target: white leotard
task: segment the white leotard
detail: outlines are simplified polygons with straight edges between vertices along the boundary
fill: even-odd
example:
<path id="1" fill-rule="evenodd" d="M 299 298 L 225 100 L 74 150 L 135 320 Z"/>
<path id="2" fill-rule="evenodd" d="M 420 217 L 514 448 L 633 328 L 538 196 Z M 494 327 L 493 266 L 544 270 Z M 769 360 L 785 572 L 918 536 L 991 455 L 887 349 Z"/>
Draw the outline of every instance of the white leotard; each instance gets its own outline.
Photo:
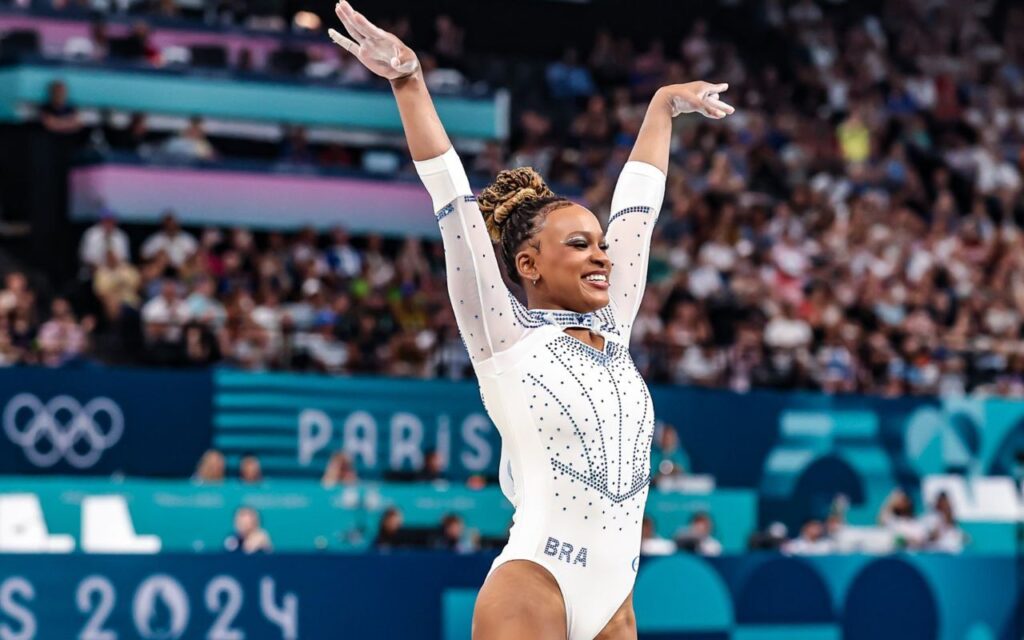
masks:
<path id="1" fill-rule="evenodd" d="M 650 239 L 664 196 L 665 176 L 657 167 L 641 162 L 627 162 L 616 186 L 606 236 L 612 262 L 608 307 L 589 313 L 525 308 L 504 286 L 491 240 L 457 154 L 453 149 L 438 157 L 414 163 L 432 198 L 445 249 L 448 289 L 459 329 L 478 377 L 482 400 L 502 439 L 500 486 L 515 508 L 509 542 L 491 567 L 491 572 L 507 560 L 526 559 L 544 566 L 558 582 L 565 602 L 569 640 L 590 640 L 599 633 L 633 588 L 641 537 L 641 525 L 650 477 L 649 458 L 654 419 L 651 396 L 628 351 L 630 331 L 645 288 Z M 603 352 L 563 332 L 566 327 L 587 327 L 606 338 Z"/>

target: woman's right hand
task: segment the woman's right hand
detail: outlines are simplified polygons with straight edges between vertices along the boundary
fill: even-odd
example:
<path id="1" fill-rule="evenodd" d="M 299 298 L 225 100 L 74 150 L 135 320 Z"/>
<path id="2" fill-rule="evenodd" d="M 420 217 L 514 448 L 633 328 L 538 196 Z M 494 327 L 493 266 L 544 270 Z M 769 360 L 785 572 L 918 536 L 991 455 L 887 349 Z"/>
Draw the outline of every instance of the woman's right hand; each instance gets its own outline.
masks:
<path id="1" fill-rule="evenodd" d="M 327 31 L 334 42 L 356 56 L 361 63 L 374 73 L 389 80 L 396 80 L 413 74 L 419 70 L 419 62 L 414 52 L 394 35 L 375 26 L 345 0 L 336 5 L 336 13 L 352 39 L 346 37 L 332 28 Z"/>

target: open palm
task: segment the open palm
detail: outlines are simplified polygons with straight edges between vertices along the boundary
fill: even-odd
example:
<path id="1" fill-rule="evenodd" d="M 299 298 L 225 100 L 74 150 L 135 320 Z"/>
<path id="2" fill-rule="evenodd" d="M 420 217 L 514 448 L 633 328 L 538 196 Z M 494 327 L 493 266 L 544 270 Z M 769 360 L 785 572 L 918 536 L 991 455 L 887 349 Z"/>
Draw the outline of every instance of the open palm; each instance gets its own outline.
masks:
<path id="1" fill-rule="evenodd" d="M 329 29 L 328 33 L 333 41 L 351 53 L 373 73 L 390 80 L 401 78 L 415 73 L 419 68 L 419 62 L 414 52 L 393 34 L 378 28 L 352 7 L 349 2 L 343 0 L 336 5 L 336 12 L 351 38 L 346 37 L 334 29 Z"/>

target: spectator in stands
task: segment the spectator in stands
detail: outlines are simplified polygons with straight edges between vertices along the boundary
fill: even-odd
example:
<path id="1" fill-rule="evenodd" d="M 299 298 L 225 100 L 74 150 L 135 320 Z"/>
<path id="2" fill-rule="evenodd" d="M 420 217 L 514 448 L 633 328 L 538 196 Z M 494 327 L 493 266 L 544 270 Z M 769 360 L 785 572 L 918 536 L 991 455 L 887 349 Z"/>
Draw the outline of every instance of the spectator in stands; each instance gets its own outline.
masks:
<path id="1" fill-rule="evenodd" d="M 160 152 L 169 159 L 200 161 L 212 161 L 217 159 L 217 152 L 209 141 L 202 127 L 202 120 L 198 117 L 192 117 L 187 126 L 176 135 L 166 140 L 161 147 Z"/>
<path id="2" fill-rule="evenodd" d="M 915 516 L 913 503 L 909 495 L 900 488 L 895 488 L 880 508 L 878 519 L 879 524 L 891 532 L 894 538 L 894 543 L 897 548 L 909 548 L 914 549 L 922 546 L 926 539 L 926 532 L 921 523 Z"/>
<path id="3" fill-rule="evenodd" d="M 656 530 L 655 523 L 651 516 L 645 515 L 643 519 L 640 552 L 641 555 L 653 556 L 670 555 L 677 551 L 677 544 L 672 540 L 659 536 Z"/>
<path id="4" fill-rule="evenodd" d="M 144 158 L 150 157 L 155 150 L 148 124 L 148 117 L 143 113 L 136 112 L 131 115 L 128 126 L 123 129 L 114 129 L 107 134 L 107 138 L 114 149 L 136 153 Z"/>
<path id="5" fill-rule="evenodd" d="M 343 279 L 351 279 L 357 277 L 362 272 L 362 255 L 351 243 L 348 230 L 340 226 L 331 231 L 331 246 L 325 253 L 324 257 L 328 266 L 334 274 Z"/>
<path id="6" fill-rule="evenodd" d="M 120 256 L 118 250 L 111 249 L 106 252 L 104 261 L 98 265 L 93 275 L 93 290 L 100 301 L 115 306 L 126 305 L 132 308 L 138 308 L 140 303 L 139 290 L 141 282 L 141 277 L 138 270 Z"/>
<path id="7" fill-rule="evenodd" d="M 194 236 L 182 230 L 175 215 L 171 212 L 167 212 L 163 217 L 161 230 L 148 238 L 141 247 L 141 258 L 151 260 L 161 253 L 165 254 L 170 265 L 176 268 L 181 268 L 185 263 L 198 249 L 198 244 Z"/>
<path id="8" fill-rule="evenodd" d="M 782 549 L 785 553 L 795 555 L 825 555 L 836 552 L 835 543 L 826 536 L 824 527 L 818 519 L 808 519 L 801 528 L 800 536 L 784 544 Z"/>
<path id="9" fill-rule="evenodd" d="M 323 475 L 321 479 L 321 483 L 324 488 L 331 488 L 339 484 L 351 485 L 357 483 L 359 479 L 355 467 L 350 458 L 345 452 L 335 452 L 329 459 Z"/>
<path id="10" fill-rule="evenodd" d="M 95 324 L 89 317 L 79 325 L 68 301 L 63 298 L 55 298 L 51 306 L 51 318 L 40 327 L 38 341 L 41 363 L 47 366 L 61 366 L 70 362 L 81 356 L 86 347 L 87 334 Z"/>
<path id="11" fill-rule="evenodd" d="M 239 465 L 239 478 L 242 483 L 247 484 L 260 484 L 263 480 L 263 475 L 261 465 L 258 457 L 254 454 L 250 453 L 242 456 Z"/>
<path id="12" fill-rule="evenodd" d="M 306 128 L 299 126 L 292 126 L 284 125 L 285 135 L 281 145 L 279 157 L 280 162 L 291 165 L 305 165 L 312 164 L 315 159 L 309 146 Z"/>
<path id="13" fill-rule="evenodd" d="M 446 479 L 443 467 L 443 461 L 439 452 L 432 448 L 425 453 L 423 466 L 417 474 L 416 480 L 426 482 Z"/>
<path id="14" fill-rule="evenodd" d="M 224 456 L 218 449 L 208 449 L 202 456 L 192 477 L 193 480 L 201 483 L 221 483 L 225 480 L 226 474 L 226 464 Z"/>
<path id="15" fill-rule="evenodd" d="M 688 458 L 680 443 L 677 430 L 674 425 L 659 421 L 656 429 L 655 440 L 651 455 L 651 468 L 655 484 L 661 478 L 684 476 L 688 471 L 690 463 Z"/>
<path id="16" fill-rule="evenodd" d="M 45 129 L 53 133 L 64 135 L 76 134 L 81 130 L 82 124 L 77 110 L 68 102 L 68 90 L 66 84 L 62 81 L 57 80 L 50 83 L 48 88 L 47 101 L 39 107 L 40 120 Z"/>
<path id="17" fill-rule="evenodd" d="M 172 278 L 164 278 L 160 286 L 160 294 L 146 302 L 142 308 L 142 317 L 146 340 L 151 346 L 165 349 L 172 345 L 180 344 L 182 330 L 185 324 L 189 319 L 189 310 L 179 293 L 179 283 Z"/>
<path id="18" fill-rule="evenodd" d="M 454 513 L 448 513 L 442 519 L 438 532 L 430 543 L 432 548 L 465 553 L 475 551 L 475 546 L 472 540 L 467 538 L 464 519 L 459 515 Z"/>
<path id="19" fill-rule="evenodd" d="M 248 506 L 241 506 L 235 511 L 234 520 L 234 531 L 225 541 L 224 545 L 226 550 L 230 552 L 242 552 L 246 554 L 259 553 L 264 553 L 272 551 L 272 544 L 269 534 L 261 526 L 260 516 L 257 510 Z"/>
<path id="20" fill-rule="evenodd" d="M 923 547 L 927 550 L 949 553 L 962 553 L 964 546 L 964 533 L 957 523 L 953 510 L 951 500 L 946 492 L 940 492 L 934 502 L 932 511 L 922 518 L 922 523 L 926 536 Z"/>
<path id="21" fill-rule="evenodd" d="M 216 297 L 216 284 L 211 276 L 201 275 L 195 283 L 191 292 L 184 302 L 187 310 L 187 314 L 190 319 L 204 325 L 215 327 L 223 326 L 226 319 L 226 312 L 224 307 Z"/>
<path id="22" fill-rule="evenodd" d="M 384 550 L 392 548 L 401 544 L 400 532 L 402 527 L 403 519 L 401 511 L 396 507 L 387 507 L 381 516 L 379 524 L 378 532 L 373 542 L 373 548 L 380 550 Z"/>
<path id="23" fill-rule="evenodd" d="M 160 51 L 150 42 L 150 33 L 148 24 L 142 20 L 137 20 L 132 25 L 131 32 L 123 38 L 110 38 L 109 55 L 113 58 L 119 58 L 134 62 L 144 62 L 151 65 L 158 65 L 160 61 Z"/>
<path id="24" fill-rule="evenodd" d="M 584 98 L 594 94 L 596 90 L 592 78 L 588 69 L 580 64 L 578 51 L 573 47 L 567 47 L 560 61 L 549 64 L 546 71 L 546 77 L 549 94 L 554 98 L 558 100 Z"/>
<path id="25" fill-rule="evenodd" d="M 222 360 L 218 340 L 208 325 L 192 321 L 185 325 L 183 333 L 183 358 L 185 366 L 192 366 L 207 367 Z"/>
<path id="26" fill-rule="evenodd" d="M 705 556 L 719 556 L 722 552 L 722 544 L 712 536 L 713 524 L 710 515 L 705 512 L 698 512 L 692 516 L 689 526 L 676 536 L 676 541 L 678 548 Z"/>
<path id="27" fill-rule="evenodd" d="M 79 256 L 82 263 L 91 269 L 95 269 L 106 263 L 108 252 L 113 252 L 119 262 L 126 262 L 130 260 L 128 235 L 118 227 L 115 214 L 109 209 L 104 208 L 101 212 L 99 222 L 89 227 L 82 236 L 79 247 Z"/>

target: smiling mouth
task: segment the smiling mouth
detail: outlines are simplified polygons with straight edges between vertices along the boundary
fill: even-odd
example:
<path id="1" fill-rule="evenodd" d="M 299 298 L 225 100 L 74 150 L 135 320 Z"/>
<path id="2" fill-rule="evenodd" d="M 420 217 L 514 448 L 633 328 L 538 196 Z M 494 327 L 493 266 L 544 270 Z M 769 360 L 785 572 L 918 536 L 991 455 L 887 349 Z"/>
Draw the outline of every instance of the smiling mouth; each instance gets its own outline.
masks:
<path id="1" fill-rule="evenodd" d="M 593 281 L 583 278 L 582 280 L 587 284 L 595 288 L 602 290 L 607 290 L 609 287 L 609 283 L 606 281 Z"/>

